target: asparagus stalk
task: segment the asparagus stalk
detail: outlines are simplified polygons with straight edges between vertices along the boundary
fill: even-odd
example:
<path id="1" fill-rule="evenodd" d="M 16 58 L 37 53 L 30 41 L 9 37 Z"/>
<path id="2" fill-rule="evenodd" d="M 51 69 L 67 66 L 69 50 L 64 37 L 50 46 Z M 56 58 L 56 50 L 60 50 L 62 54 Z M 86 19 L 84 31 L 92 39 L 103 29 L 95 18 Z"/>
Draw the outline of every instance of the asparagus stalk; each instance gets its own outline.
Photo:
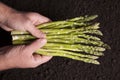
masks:
<path id="1" fill-rule="evenodd" d="M 100 64 L 97 60 L 95 60 L 96 59 L 96 57 L 93 57 L 93 56 L 91 57 L 89 56 L 90 58 L 80 57 L 81 56 L 71 55 L 69 54 L 69 52 L 68 52 L 65 54 L 65 52 L 64 51 L 61 51 L 59 52 L 59 50 L 53 51 L 52 49 L 51 51 L 48 50 L 46 51 L 46 50 L 42 50 L 41 49 L 36 51 L 36 53 L 38 53 L 38 54 L 43 54 L 43 55 L 61 56 L 61 57 L 67 57 L 67 58 L 75 59 L 75 60 L 79 60 L 84 62 L 87 62 L 87 63 Z M 93 58 L 92 60 L 91 58 Z M 52 51 L 53 51 L 53 54 Z M 47 51 L 49 51 L 47 52 Z M 82 56 L 82 55 L 81 55 Z M 95 58 L 95 59 L 94 58 Z"/>
<path id="2" fill-rule="evenodd" d="M 73 44 L 77 43 L 90 44 L 98 46 L 106 47 L 108 46 L 101 41 L 100 40 L 98 41 L 91 40 L 78 37 L 79 36 L 71 35 L 61 35 L 57 36 L 48 36 L 47 38 L 49 43 L 50 41 L 50 43 L 52 42 L 56 43 L 54 42 L 58 43 L 62 43 Z M 23 40 L 36 39 L 36 38 L 30 35 L 14 35 L 13 38 L 13 40 Z M 64 38 L 65 38 L 65 39 L 64 40 Z"/>
<path id="3" fill-rule="evenodd" d="M 59 26 L 56 27 L 56 30 L 55 28 L 45 29 L 41 29 L 42 28 L 41 25 L 37 27 L 40 27 L 41 30 L 42 31 L 46 33 L 51 33 L 49 32 L 56 34 L 63 34 L 73 32 L 81 32 L 81 33 L 86 30 L 89 30 L 94 29 L 92 30 L 100 28 L 99 27 L 99 23 L 95 23 L 95 24 L 87 26 L 88 27 L 82 27 L 78 29 L 72 29 L 74 28 L 70 29 L 71 28 L 65 29 L 58 29 Z M 30 33 L 23 31 L 12 31 L 11 33 L 12 35 L 23 34 L 30 34 Z M 98 32 L 102 34 L 100 31 Z M 48 24 L 47 22 L 46 24 Z M 54 22 L 53 21 L 53 23 L 54 23 Z M 61 25 L 60 26 L 61 28 Z M 70 26 L 70 25 L 69 24 L 69 26 Z"/>
<path id="4" fill-rule="evenodd" d="M 48 23 L 42 24 L 36 27 L 39 29 L 45 33 L 46 33 L 48 42 L 43 48 L 36 51 L 36 53 L 44 55 L 48 55 L 55 56 L 65 57 L 73 59 L 82 61 L 87 63 L 100 64 L 96 59 L 100 58 L 98 57 L 104 55 L 103 53 L 105 50 L 110 48 L 109 46 L 102 41 L 101 40 L 99 37 L 99 36 L 103 36 L 102 32 L 99 30 L 97 30 L 101 27 L 99 27 L 99 23 L 92 23 L 91 20 L 93 20 L 98 16 L 97 15 L 91 16 L 79 17 L 62 21 L 56 21 Z M 23 44 L 27 44 L 38 38 L 33 37 L 30 33 L 22 31 L 12 31 L 11 34 L 13 39 L 13 43 L 14 45 Z"/>

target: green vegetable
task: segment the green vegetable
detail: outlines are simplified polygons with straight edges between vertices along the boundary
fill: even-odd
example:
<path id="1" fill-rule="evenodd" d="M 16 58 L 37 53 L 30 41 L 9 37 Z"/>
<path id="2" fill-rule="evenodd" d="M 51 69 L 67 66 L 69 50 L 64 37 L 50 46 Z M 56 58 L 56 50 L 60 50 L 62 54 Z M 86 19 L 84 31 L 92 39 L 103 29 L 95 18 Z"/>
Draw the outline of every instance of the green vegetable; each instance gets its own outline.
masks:
<path id="1" fill-rule="evenodd" d="M 103 53 L 106 49 L 110 49 L 110 47 L 102 41 L 99 37 L 99 36 L 103 36 L 102 32 L 99 30 L 97 30 L 101 27 L 99 27 L 99 23 L 97 23 L 91 22 L 98 16 L 97 15 L 91 16 L 79 17 L 62 21 L 56 21 L 43 24 L 42 24 L 36 27 L 39 29 L 45 33 L 46 33 L 48 42 L 43 48 L 36 51 L 36 53 L 40 54 L 45 55 L 57 56 L 70 58 L 76 60 L 82 61 L 87 63 L 100 64 L 97 60 L 99 57 L 104 55 Z M 23 44 L 27 44 L 31 42 L 37 38 L 33 36 L 30 33 L 21 31 L 12 31 L 11 33 L 13 40 L 13 44 L 16 45 Z"/>

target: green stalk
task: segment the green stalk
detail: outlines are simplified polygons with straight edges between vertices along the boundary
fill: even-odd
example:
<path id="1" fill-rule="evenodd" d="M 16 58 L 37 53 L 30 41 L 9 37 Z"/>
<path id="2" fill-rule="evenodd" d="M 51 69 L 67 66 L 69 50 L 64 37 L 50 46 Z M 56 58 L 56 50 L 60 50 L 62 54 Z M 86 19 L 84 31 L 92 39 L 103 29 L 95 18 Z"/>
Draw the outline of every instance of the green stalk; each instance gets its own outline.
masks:
<path id="1" fill-rule="evenodd" d="M 102 53 L 101 52 L 101 51 L 105 51 L 105 48 L 100 47 L 96 47 L 95 45 L 95 47 L 91 46 L 79 45 L 81 44 L 77 45 L 72 45 L 64 44 L 64 45 L 56 43 L 52 44 L 53 43 L 49 43 L 47 44 L 43 47 L 49 49 L 47 48 L 51 47 L 51 49 L 62 50 L 68 50 L 72 51 L 83 52 L 96 55 L 100 56 L 104 54 Z"/>
<path id="2" fill-rule="evenodd" d="M 83 54 L 81 53 L 77 53 L 68 51 L 56 50 L 43 49 L 39 49 L 39 53 L 41 51 L 49 52 L 48 53 L 47 55 L 54 54 L 55 53 L 59 55 L 63 54 L 64 55 L 68 54 L 71 55 L 76 56 L 83 57 L 86 58 L 84 57 L 88 58 L 93 59 L 98 59 L 98 57 L 96 56 Z"/>
<path id="3" fill-rule="evenodd" d="M 49 53 L 44 50 L 40 50 L 42 49 L 38 50 L 37 49 L 36 53 L 44 55 L 49 55 L 58 56 L 65 57 L 73 59 L 82 61 L 88 63 L 98 64 L 99 66 L 99 62 L 96 60 L 88 58 L 85 58 L 73 55 L 65 54 L 62 52 L 60 53 L 58 50 L 54 53 Z"/>
<path id="4" fill-rule="evenodd" d="M 71 29 L 73 28 L 69 29 L 56 29 L 62 26 L 64 25 L 56 26 L 56 28 L 51 28 L 51 30 L 49 29 L 42 29 L 40 30 L 46 33 L 55 33 L 53 34 L 57 33 L 55 34 L 59 33 L 57 34 L 62 34 L 71 32 L 76 31 L 74 32 L 79 31 L 89 30 L 90 28 L 90 30 L 93 29 L 98 29 L 99 27 L 99 23 L 97 23 L 86 27 L 82 27 L 78 29 Z M 11 33 L 12 35 L 23 34 L 30 34 L 28 32 L 22 31 L 12 31 Z M 41 25 L 39 26 L 37 27 L 39 27 L 43 26 Z"/>
<path id="5" fill-rule="evenodd" d="M 39 29 L 44 28 L 49 28 L 50 27 L 55 25 L 56 26 L 62 25 L 67 24 L 67 25 L 71 24 L 66 22 L 75 22 L 73 23 L 77 22 L 80 23 L 81 26 L 81 23 L 87 22 L 88 21 L 93 20 L 98 16 L 96 15 L 92 15 L 94 16 L 90 16 L 88 17 L 86 16 L 85 18 L 79 17 L 80 18 L 75 18 L 64 21 L 57 21 L 44 24 L 41 25 L 36 28 L 41 28 Z M 60 27 L 61 29 L 62 26 Z M 63 27 L 64 27 L 65 26 L 63 26 Z M 52 27 L 52 28 L 53 28 L 54 27 Z"/>
<path id="6" fill-rule="evenodd" d="M 101 40 L 99 37 L 99 36 L 103 36 L 102 32 L 99 30 L 97 30 L 101 27 L 99 27 L 99 23 L 94 23 L 90 21 L 93 20 L 98 16 L 96 15 L 92 16 L 79 17 L 62 21 L 56 21 L 43 24 L 37 26 L 37 28 L 46 33 L 47 37 L 47 42 L 48 42 L 43 48 L 36 51 L 36 53 L 44 55 L 56 56 L 65 57 L 73 59 L 82 61 L 88 63 L 99 64 L 99 63 L 96 59 L 100 58 L 98 57 L 104 55 L 103 53 L 106 49 L 110 49 L 110 47 L 102 41 Z M 32 36 L 30 33 L 22 31 L 12 31 L 11 34 L 13 39 L 13 43 L 14 45 L 27 44 L 38 38 Z"/>
<path id="7" fill-rule="evenodd" d="M 50 42 L 64 43 L 72 44 L 77 43 L 91 44 L 98 46 L 102 46 L 105 47 L 105 44 L 101 41 L 95 41 L 89 40 L 82 38 L 76 37 L 78 36 L 70 35 L 60 35 L 58 36 L 49 36 L 47 37 L 48 41 L 48 42 L 52 43 Z M 13 38 L 13 40 L 25 40 L 36 39 L 36 38 L 30 35 L 14 35 Z M 69 37 L 69 38 L 68 39 L 68 37 Z"/>

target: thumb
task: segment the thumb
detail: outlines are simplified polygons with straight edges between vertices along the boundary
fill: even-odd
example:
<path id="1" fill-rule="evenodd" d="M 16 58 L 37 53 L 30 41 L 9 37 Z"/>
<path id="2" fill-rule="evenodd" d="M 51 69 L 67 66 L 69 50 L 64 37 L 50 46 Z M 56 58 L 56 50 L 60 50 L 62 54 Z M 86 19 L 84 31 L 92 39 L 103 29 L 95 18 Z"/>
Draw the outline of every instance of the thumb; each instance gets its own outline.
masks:
<path id="1" fill-rule="evenodd" d="M 33 54 L 34 52 L 42 47 L 46 44 L 47 40 L 45 39 L 39 39 L 30 44 L 25 47 L 26 50 L 30 52 L 29 53 Z"/>

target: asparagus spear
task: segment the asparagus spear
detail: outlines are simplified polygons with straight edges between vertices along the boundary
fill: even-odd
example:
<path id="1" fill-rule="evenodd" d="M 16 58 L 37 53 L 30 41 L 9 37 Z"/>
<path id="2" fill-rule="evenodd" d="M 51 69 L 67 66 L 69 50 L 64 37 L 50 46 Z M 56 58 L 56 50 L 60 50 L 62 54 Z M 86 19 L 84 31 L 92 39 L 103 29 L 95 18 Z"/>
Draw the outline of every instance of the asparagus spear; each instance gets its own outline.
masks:
<path id="1" fill-rule="evenodd" d="M 62 21 L 56 21 L 48 23 L 42 24 L 36 27 L 39 29 L 45 33 L 46 33 L 48 42 L 43 48 L 36 51 L 36 53 L 44 55 L 48 55 L 55 56 L 65 57 L 73 59 L 82 61 L 87 63 L 100 64 L 96 59 L 100 58 L 98 57 L 104 55 L 103 53 L 105 50 L 110 48 L 109 46 L 102 41 L 99 37 L 99 36 L 103 36 L 102 32 L 99 30 L 97 30 L 101 27 L 99 27 L 99 23 L 92 23 L 91 21 L 95 19 L 98 16 L 97 15 L 91 16 L 79 17 Z M 30 33 L 22 31 L 12 31 L 11 34 L 13 39 L 13 43 L 14 45 L 23 44 L 27 44 L 38 38 L 31 35 Z"/>

